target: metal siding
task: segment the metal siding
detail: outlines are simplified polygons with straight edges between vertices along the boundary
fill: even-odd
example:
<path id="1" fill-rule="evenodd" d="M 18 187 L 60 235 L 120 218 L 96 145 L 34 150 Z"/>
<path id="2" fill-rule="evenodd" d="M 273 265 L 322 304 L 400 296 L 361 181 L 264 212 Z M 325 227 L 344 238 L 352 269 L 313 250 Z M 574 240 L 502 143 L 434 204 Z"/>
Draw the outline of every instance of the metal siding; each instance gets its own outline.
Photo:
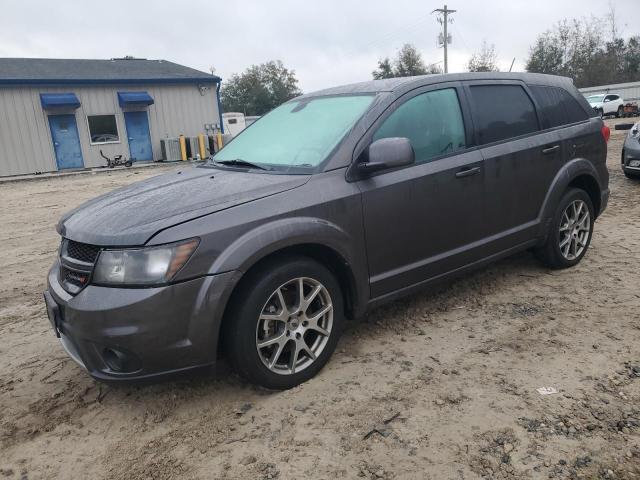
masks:
<path id="1" fill-rule="evenodd" d="M 578 89 L 586 96 L 589 94 L 605 93 L 606 92 L 620 94 L 625 101 L 636 101 L 640 100 L 640 82 L 631 82 L 629 83 L 617 84 L 589 87 Z"/>
<path id="2" fill-rule="evenodd" d="M 118 90 L 137 91 L 148 91 L 156 102 L 147 108 L 154 160 L 161 160 L 160 139 L 176 137 L 181 134 L 192 137 L 204 132 L 204 123 L 218 124 L 219 120 L 216 101 L 215 85 L 210 85 L 203 97 L 196 84 L 148 85 L 133 86 L 128 84 L 110 86 L 64 87 L 0 87 L 0 176 L 5 176 L 57 170 L 47 115 L 40 103 L 39 93 L 59 93 L 74 92 L 82 103 L 75 113 L 85 167 L 95 167 L 104 165 L 105 161 L 98 155 L 101 148 L 108 157 L 118 154 L 129 156 L 127 135 L 122 108 L 118 104 L 117 94 Z M 116 144 L 90 145 L 87 116 L 94 114 L 116 114 L 120 142 Z"/>

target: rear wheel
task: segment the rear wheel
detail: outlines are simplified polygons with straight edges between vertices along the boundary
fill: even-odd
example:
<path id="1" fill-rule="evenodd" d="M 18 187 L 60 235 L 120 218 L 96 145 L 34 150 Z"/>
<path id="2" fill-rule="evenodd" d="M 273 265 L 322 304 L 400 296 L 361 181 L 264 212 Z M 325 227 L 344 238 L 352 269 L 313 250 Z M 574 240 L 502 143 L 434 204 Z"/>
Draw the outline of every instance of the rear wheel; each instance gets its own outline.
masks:
<path id="1" fill-rule="evenodd" d="M 579 263 L 586 252 L 590 244 L 595 219 L 593 206 L 590 198 L 587 193 L 582 190 L 573 188 L 567 191 L 559 203 L 553 218 L 549 233 L 545 244 L 537 250 L 537 255 L 544 264 L 551 268 L 558 269 L 571 267 Z"/>
<path id="2" fill-rule="evenodd" d="M 319 263 L 305 257 L 279 257 L 269 261 L 243 283 L 240 291 L 247 293 L 235 298 L 227 323 L 226 339 L 230 360 L 237 372 L 252 382 L 271 389 L 284 389 L 291 388 L 313 377 L 327 362 L 336 346 L 344 321 L 342 294 L 338 283 L 332 273 Z"/>

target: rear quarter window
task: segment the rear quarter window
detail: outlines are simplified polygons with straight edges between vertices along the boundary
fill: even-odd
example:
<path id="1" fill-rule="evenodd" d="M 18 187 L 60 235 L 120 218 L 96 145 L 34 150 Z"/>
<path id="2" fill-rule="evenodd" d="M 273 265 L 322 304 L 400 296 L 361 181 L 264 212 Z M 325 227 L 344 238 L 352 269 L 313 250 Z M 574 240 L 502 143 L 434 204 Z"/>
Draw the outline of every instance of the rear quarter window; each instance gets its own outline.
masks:
<path id="1" fill-rule="evenodd" d="M 538 86 L 530 86 L 531 91 L 541 110 L 543 117 L 543 128 L 547 129 L 569 124 L 580 122 L 588 119 L 588 115 L 573 96 L 563 89 L 558 87 Z"/>
<path id="2" fill-rule="evenodd" d="M 474 121 L 478 134 L 479 144 L 487 144 L 532 133 L 539 130 L 535 107 L 525 90 L 520 85 L 477 85 L 470 87 L 474 116 Z"/>

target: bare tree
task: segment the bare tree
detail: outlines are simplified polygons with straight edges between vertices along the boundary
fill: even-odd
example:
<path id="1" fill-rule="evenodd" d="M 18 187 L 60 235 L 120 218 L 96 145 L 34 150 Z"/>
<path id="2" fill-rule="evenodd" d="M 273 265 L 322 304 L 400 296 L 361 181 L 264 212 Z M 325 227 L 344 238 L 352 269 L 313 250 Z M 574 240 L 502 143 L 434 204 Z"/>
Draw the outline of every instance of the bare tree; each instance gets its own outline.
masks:
<path id="1" fill-rule="evenodd" d="M 468 72 L 495 72 L 499 71 L 497 64 L 497 55 L 493 44 L 490 45 L 483 39 L 480 50 L 474 53 L 471 57 L 467 65 Z"/>

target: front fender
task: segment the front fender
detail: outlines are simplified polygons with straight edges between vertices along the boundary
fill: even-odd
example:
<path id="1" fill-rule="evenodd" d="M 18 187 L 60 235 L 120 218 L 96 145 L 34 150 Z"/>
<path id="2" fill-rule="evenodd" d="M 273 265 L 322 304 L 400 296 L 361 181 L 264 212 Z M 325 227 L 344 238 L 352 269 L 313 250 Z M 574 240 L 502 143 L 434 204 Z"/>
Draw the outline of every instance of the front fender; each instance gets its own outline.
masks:
<path id="1" fill-rule="evenodd" d="M 276 220 L 259 226 L 243 234 L 221 252 L 210 267 L 209 273 L 214 274 L 227 271 L 239 271 L 244 273 L 262 259 L 275 252 L 291 247 L 306 245 L 317 245 L 331 249 L 338 255 L 351 275 L 350 284 L 354 291 L 354 312 L 359 312 L 368 299 L 368 272 L 364 250 L 359 239 L 355 238 L 339 226 L 326 220 L 312 217 L 295 217 Z"/>
<path id="2" fill-rule="evenodd" d="M 348 262 L 355 255 L 349 248 L 356 240 L 338 226 L 322 219 L 307 217 L 281 219 L 261 225 L 245 233 L 228 246 L 215 260 L 211 266 L 209 273 L 213 274 L 224 271 L 237 270 L 245 272 L 260 259 L 274 252 L 287 247 L 304 244 L 319 244 L 331 248 L 341 255 Z"/>

